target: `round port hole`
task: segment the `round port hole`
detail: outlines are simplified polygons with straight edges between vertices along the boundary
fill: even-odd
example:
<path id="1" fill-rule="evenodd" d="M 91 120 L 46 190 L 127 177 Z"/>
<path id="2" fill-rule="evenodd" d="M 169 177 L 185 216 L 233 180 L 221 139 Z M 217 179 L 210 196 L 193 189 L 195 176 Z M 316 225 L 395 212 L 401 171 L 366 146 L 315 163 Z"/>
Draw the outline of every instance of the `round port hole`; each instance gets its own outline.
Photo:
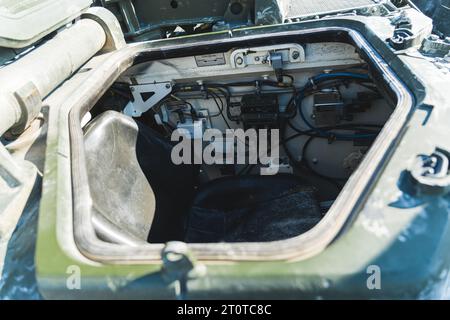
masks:
<path id="1" fill-rule="evenodd" d="M 230 9 L 231 13 L 235 15 L 236 15 L 240 14 L 243 10 L 243 8 L 242 4 L 238 2 L 235 2 L 231 4 Z"/>

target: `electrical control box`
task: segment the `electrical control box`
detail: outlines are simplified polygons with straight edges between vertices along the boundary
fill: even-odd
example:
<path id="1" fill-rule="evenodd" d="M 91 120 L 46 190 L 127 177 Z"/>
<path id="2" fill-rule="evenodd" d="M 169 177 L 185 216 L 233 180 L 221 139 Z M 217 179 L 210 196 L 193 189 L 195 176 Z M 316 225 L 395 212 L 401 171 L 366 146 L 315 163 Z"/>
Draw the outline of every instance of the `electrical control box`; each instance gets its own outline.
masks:
<path id="1" fill-rule="evenodd" d="M 248 95 L 244 95 L 241 101 L 241 115 L 240 117 L 245 127 L 249 128 L 251 127 L 256 128 L 277 126 L 276 125 L 278 121 L 279 111 L 278 96 L 275 94 L 250 94 Z"/>
<path id="2" fill-rule="evenodd" d="M 314 95 L 313 113 L 315 124 L 319 126 L 333 126 L 339 123 L 343 117 L 344 111 L 344 102 L 339 91 L 334 89 L 330 90 L 326 90 L 319 92 Z"/>

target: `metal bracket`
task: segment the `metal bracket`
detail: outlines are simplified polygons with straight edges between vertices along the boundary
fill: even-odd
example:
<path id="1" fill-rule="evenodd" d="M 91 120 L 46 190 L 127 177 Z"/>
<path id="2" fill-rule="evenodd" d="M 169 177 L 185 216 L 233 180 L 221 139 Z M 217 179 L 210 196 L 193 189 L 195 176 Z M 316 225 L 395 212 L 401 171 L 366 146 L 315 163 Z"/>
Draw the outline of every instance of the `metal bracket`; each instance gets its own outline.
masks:
<path id="1" fill-rule="evenodd" d="M 388 39 L 390 45 L 393 49 L 398 50 L 404 50 L 419 44 L 422 38 L 420 34 L 413 32 L 411 20 L 406 14 L 404 10 L 401 14 L 395 17 L 391 20 L 391 24 L 395 25 L 395 29 L 392 37 Z"/>
<path id="2" fill-rule="evenodd" d="M 260 47 L 247 48 L 234 50 L 231 54 L 230 61 L 233 68 L 243 68 L 252 65 L 266 65 L 273 64 L 275 62 L 270 60 L 272 56 L 282 63 L 301 63 L 305 61 L 305 50 L 300 44 L 283 44 L 281 45 L 276 45 Z"/>
<path id="3" fill-rule="evenodd" d="M 397 28 L 399 29 L 395 29 L 393 36 L 389 39 L 389 42 L 392 48 L 396 50 L 404 50 L 413 46 L 417 44 L 418 42 L 418 38 L 410 29 L 404 28 Z"/>
<path id="4" fill-rule="evenodd" d="M 144 113 L 152 108 L 163 99 L 172 92 L 172 84 L 169 82 L 160 82 L 162 83 L 145 84 L 132 86 L 130 87 L 134 100 L 133 102 L 128 103 L 123 112 L 127 115 L 133 117 L 140 117 Z"/>
<path id="5" fill-rule="evenodd" d="M 41 110 L 42 106 L 42 99 L 39 91 L 36 86 L 33 82 L 28 82 L 13 93 L 21 112 L 20 113 L 20 118 L 14 126 L 10 129 L 9 134 L 16 136 L 20 135 L 31 123 L 39 114 Z"/>
<path id="6" fill-rule="evenodd" d="M 440 39 L 439 36 L 435 35 L 430 35 L 430 36 L 423 40 L 422 45 L 420 49 L 420 52 L 427 56 L 444 57 L 450 53 L 450 37 L 446 37 L 445 39 Z"/>

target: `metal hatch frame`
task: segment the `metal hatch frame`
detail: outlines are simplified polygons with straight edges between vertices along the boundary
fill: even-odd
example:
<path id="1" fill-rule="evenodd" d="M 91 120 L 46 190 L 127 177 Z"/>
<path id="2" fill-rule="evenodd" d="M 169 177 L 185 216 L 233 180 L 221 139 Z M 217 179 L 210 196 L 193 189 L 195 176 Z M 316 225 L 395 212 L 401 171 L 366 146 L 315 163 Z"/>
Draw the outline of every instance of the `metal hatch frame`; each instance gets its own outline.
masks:
<path id="1" fill-rule="evenodd" d="M 144 61 L 155 60 L 177 54 L 181 51 L 181 55 L 192 55 L 191 50 L 229 46 L 241 43 L 247 46 L 250 41 L 281 39 L 300 36 L 313 38 L 319 34 L 332 39 L 347 38 L 357 49 L 378 75 L 382 75 L 380 81 L 387 85 L 392 97 L 397 100 L 397 106 L 360 166 L 353 174 L 344 187 L 336 201 L 322 220 L 310 231 L 290 239 L 264 243 L 232 243 L 188 244 L 189 249 L 198 261 L 248 261 L 303 260 L 321 252 L 334 240 L 360 209 L 370 190 L 398 141 L 413 109 L 414 101 L 413 96 L 384 60 L 359 32 L 352 28 L 344 27 L 318 27 L 308 29 L 249 35 L 239 37 L 169 46 L 155 49 L 148 43 L 142 43 L 127 47 L 111 55 L 78 90 L 76 95 L 72 97 L 65 107 L 70 108 L 69 125 L 71 148 L 71 157 L 74 235 L 76 245 L 83 255 L 94 261 L 105 263 L 122 264 L 161 264 L 161 252 L 166 244 L 145 244 L 135 247 L 104 242 L 97 237 L 91 221 L 91 201 L 85 160 L 83 136 L 80 122 L 85 113 L 89 111 L 95 103 L 123 72 L 133 65 Z"/>

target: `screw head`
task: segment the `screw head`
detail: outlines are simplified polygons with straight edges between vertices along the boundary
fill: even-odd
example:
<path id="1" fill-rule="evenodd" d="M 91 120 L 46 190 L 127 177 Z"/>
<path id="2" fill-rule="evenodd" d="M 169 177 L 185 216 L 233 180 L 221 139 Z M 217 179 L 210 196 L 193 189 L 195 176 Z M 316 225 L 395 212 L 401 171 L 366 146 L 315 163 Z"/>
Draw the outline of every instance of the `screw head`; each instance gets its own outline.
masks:
<path id="1" fill-rule="evenodd" d="M 244 61 L 242 57 L 237 57 L 236 60 L 236 64 L 238 65 L 242 65 Z"/>
<path id="2" fill-rule="evenodd" d="M 297 51 L 293 51 L 292 54 L 292 58 L 295 60 L 299 58 L 300 57 L 300 53 Z"/>

